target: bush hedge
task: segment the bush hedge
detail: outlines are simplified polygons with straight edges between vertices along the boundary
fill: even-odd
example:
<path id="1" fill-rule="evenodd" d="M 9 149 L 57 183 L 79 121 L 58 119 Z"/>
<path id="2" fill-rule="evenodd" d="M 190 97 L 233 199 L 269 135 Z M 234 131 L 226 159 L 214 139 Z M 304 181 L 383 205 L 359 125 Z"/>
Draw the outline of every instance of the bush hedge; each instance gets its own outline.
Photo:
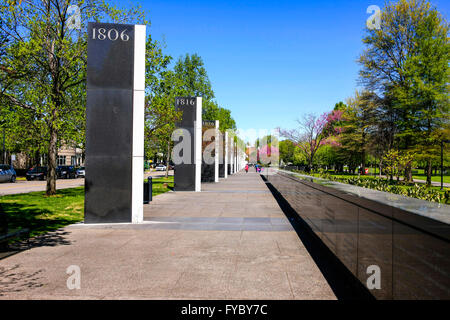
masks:
<path id="1" fill-rule="evenodd" d="M 330 180 L 371 189 L 387 192 L 434 202 L 444 203 L 448 204 L 450 201 L 450 190 L 446 189 L 444 193 L 421 184 L 409 184 L 401 181 L 399 182 L 386 179 L 371 177 L 357 177 L 345 178 L 329 174 L 330 173 L 323 173 L 313 174 L 295 171 L 304 174 L 311 175 Z"/>

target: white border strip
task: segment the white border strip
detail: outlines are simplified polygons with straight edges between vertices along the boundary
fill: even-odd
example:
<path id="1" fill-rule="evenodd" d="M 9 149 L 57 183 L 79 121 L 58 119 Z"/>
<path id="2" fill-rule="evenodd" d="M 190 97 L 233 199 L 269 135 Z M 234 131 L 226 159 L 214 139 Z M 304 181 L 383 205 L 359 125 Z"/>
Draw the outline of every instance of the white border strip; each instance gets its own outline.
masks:
<path id="1" fill-rule="evenodd" d="M 228 148 L 228 133 L 226 130 L 224 133 L 224 138 L 223 143 L 225 144 L 224 149 L 224 159 L 225 173 L 224 177 L 227 178 L 228 178 L 228 153 L 229 155 Z"/>
<path id="2" fill-rule="evenodd" d="M 134 25 L 134 72 L 133 95 L 133 113 L 132 152 L 132 218 L 132 223 L 143 223 L 143 190 L 144 174 L 143 170 L 144 160 L 144 128 L 145 106 L 145 55 L 146 29 L 146 25 Z"/>
<path id="3" fill-rule="evenodd" d="M 195 161 L 195 192 L 201 192 L 201 176 L 202 154 L 202 97 L 196 97 L 196 117 L 194 137 L 195 143 L 194 147 Z"/>
<path id="4" fill-rule="evenodd" d="M 219 120 L 216 120 L 215 123 L 215 182 L 219 182 L 219 162 L 220 144 L 220 138 L 221 138 L 219 130 Z"/>

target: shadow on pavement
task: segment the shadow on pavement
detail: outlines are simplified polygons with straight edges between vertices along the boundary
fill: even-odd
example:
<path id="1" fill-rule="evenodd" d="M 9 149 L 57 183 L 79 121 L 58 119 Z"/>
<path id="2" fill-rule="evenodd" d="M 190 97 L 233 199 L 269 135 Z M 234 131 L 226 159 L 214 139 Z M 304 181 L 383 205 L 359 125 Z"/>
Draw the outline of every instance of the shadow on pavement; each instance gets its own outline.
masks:
<path id="1" fill-rule="evenodd" d="M 41 219 L 38 217 L 46 214 L 45 210 L 27 207 L 16 203 L 0 203 L 0 235 L 5 235 L 13 231 L 24 229 L 29 229 L 31 235 L 35 231 L 42 232 L 42 234 L 26 239 L 20 237 L 11 239 L 7 242 L 3 241 L 0 245 L 0 260 L 29 249 L 37 247 L 48 246 L 70 245 L 72 243 L 65 238 L 71 233 L 60 228 L 73 223 L 73 221 L 61 218 L 55 219 Z"/>
<path id="2" fill-rule="evenodd" d="M 291 224 L 300 239 L 327 281 L 336 296 L 338 300 L 374 300 L 375 298 L 371 295 L 369 291 L 342 263 L 328 248 L 289 204 L 283 197 L 270 183 L 265 177 L 261 175 L 262 178 Z"/>
<path id="3" fill-rule="evenodd" d="M 4 295 L 27 290 L 41 287 L 44 285 L 41 280 L 40 273 L 43 271 L 41 270 L 29 273 L 24 271 L 20 271 L 20 265 L 15 265 L 8 267 L 0 267 L 0 297 Z"/>

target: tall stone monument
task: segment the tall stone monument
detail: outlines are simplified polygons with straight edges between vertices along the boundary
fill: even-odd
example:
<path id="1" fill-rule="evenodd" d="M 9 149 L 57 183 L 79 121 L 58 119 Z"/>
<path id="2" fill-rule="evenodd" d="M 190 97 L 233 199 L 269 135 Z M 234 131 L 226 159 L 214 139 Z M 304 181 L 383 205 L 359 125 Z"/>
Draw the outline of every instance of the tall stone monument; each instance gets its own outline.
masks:
<path id="1" fill-rule="evenodd" d="M 228 161 L 227 156 L 228 152 L 227 151 L 227 140 L 228 134 L 225 130 L 223 133 L 219 132 L 220 137 L 219 154 L 219 178 L 227 178 L 227 165 Z"/>
<path id="2" fill-rule="evenodd" d="M 219 182 L 219 158 L 220 140 L 219 121 L 220 120 L 215 120 L 215 141 L 214 139 L 215 145 L 215 163 L 214 161 L 215 167 L 215 171 L 214 182 Z"/>
<path id="3" fill-rule="evenodd" d="M 218 148 L 215 147 L 216 141 L 216 125 L 216 121 L 204 120 L 202 122 L 202 158 L 201 181 L 204 182 L 215 182 L 215 172 L 216 168 L 215 163 L 216 155 Z"/>
<path id="4" fill-rule="evenodd" d="M 146 27 L 142 25 L 131 25 L 100 23 L 89 23 L 88 28 L 87 89 L 86 122 L 86 169 L 85 192 L 85 223 L 114 223 L 125 222 L 140 223 L 143 219 L 143 182 L 144 130 L 145 72 L 145 57 Z"/>
<path id="5" fill-rule="evenodd" d="M 201 192 L 202 149 L 202 97 L 177 97 L 175 100 L 175 109 L 181 112 L 181 120 L 176 123 L 176 129 L 172 135 L 172 139 L 174 142 L 174 147 L 172 153 L 172 159 L 175 165 L 174 174 L 174 191 L 192 191 Z"/>
<path id="6" fill-rule="evenodd" d="M 228 164 L 227 162 L 228 168 L 228 175 L 232 175 L 233 173 L 233 137 L 227 132 L 228 133 L 227 140 L 227 154 Z"/>

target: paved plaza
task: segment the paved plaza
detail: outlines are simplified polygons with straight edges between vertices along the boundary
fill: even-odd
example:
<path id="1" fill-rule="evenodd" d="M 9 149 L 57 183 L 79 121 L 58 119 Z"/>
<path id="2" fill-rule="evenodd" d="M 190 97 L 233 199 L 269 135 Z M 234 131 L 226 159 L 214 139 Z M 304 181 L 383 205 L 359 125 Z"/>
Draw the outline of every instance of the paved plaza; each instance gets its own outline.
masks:
<path id="1" fill-rule="evenodd" d="M 156 196 L 149 205 L 144 206 L 144 223 L 139 225 L 124 224 L 108 225 L 72 225 L 32 241 L 32 248 L 0 260 L 0 298 L 7 299 L 336 299 L 335 295 L 324 277 L 259 174 L 240 172 L 218 183 L 202 184 L 202 193 L 188 192 L 171 192 Z M 81 273 L 81 289 L 67 289 L 67 268 L 72 265 L 79 266 Z"/>

